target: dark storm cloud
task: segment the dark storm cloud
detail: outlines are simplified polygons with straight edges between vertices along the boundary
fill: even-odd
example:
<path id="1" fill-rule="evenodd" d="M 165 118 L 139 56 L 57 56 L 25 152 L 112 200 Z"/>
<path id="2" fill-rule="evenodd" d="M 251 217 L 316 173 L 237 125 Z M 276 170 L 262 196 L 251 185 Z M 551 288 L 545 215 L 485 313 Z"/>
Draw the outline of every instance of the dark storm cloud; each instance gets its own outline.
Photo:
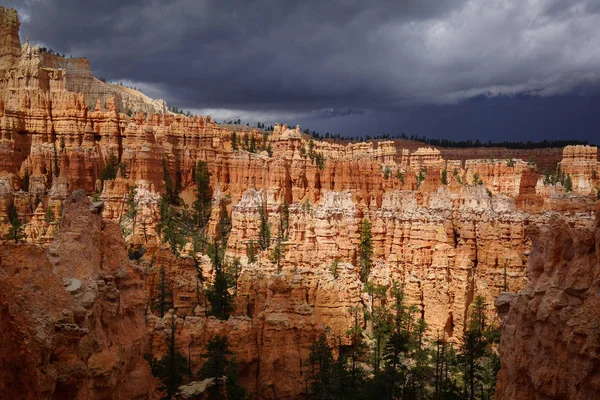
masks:
<path id="1" fill-rule="evenodd" d="M 149 95 L 166 98 L 172 104 L 188 109 L 209 111 L 218 116 L 242 116 L 252 120 L 278 119 L 311 121 L 328 120 L 384 119 L 378 112 L 401 119 L 414 114 L 414 106 L 461 104 L 468 98 L 526 95 L 538 97 L 558 96 L 576 92 L 585 95 L 596 93 L 600 75 L 600 6 L 597 0 L 560 1 L 556 0 L 484 0 L 480 1 L 436 0 L 239 1 L 149 0 L 122 1 L 42 0 L 22 0 L 8 5 L 17 6 L 23 18 L 22 35 L 62 53 L 89 57 L 96 75 L 142 87 Z"/>

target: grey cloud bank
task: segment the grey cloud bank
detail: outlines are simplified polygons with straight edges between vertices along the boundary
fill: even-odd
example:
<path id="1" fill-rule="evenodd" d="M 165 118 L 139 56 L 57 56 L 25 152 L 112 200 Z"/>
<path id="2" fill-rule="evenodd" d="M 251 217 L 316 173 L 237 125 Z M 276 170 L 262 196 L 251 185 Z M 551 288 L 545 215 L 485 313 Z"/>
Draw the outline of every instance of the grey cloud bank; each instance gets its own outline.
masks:
<path id="1" fill-rule="evenodd" d="M 169 103 L 187 110 L 211 111 L 216 118 L 240 117 L 244 119 L 309 124 L 311 129 L 352 134 L 410 133 L 453 138 L 509 139 L 515 135 L 526 140 L 566 137 L 594 140 L 600 75 L 600 1 L 483 0 L 479 1 L 426 0 L 416 1 L 191 1 L 123 1 L 29 0 L 3 4 L 16 7 L 24 17 L 20 34 L 59 52 L 88 57 L 97 76 L 133 82 L 151 96 L 166 98 Z"/>

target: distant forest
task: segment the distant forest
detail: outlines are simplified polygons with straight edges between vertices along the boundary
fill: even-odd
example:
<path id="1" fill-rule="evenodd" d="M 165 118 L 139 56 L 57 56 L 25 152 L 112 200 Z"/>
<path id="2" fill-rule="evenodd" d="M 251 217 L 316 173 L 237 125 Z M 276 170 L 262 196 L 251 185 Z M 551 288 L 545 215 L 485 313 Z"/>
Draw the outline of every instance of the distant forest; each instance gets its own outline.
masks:
<path id="1" fill-rule="evenodd" d="M 559 148 L 569 145 L 586 145 L 591 144 L 586 140 L 555 140 L 531 141 L 501 141 L 459 140 L 441 139 L 431 138 L 424 136 L 400 134 L 393 135 L 389 134 L 384 134 L 371 137 L 370 135 L 362 136 L 343 136 L 339 134 L 327 132 L 323 134 L 314 130 L 304 129 L 303 133 L 316 139 L 321 140 L 331 139 L 335 140 L 348 141 L 392 140 L 397 139 L 407 140 L 421 142 L 428 145 L 449 148 L 475 148 L 479 147 L 490 148 L 525 149 Z M 265 123 L 257 122 L 256 128 L 268 131 L 273 131 L 273 126 L 265 126 Z M 241 125 L 241 119 L 236 119 L 222 122 L 228 124 Z M 246 123 L 246 126 L 254 127 L 251 123 Z M 293 126 L 291 123 L 287 126 Z"/>
<path id="2" fill-rule="evenodd" d="M 534 141 L 521 142 L 523 141 L 509 141 L 495 142 L 490 140 L 486 142 L 478 140 L 473 141 L 471 140 L 458 141 L 446 139 L 441 139 L 429 138 L 425 136 L 417 136 L 413 135 L 409 137 L 403 133 L 398 139 L 412 140 L 425 143 L 433 146 L 459 148 L 488 147 L 500 147 L 512 149 L 531 149 L 563 147 L 570 145 L 585 145 L 589 144 L 588 141 L 582 140 L 547 140 L 532 142 Z M 389 135 L 384 135 L 379 139 L 386 139 L 383 136 L 387 136 Z"/>

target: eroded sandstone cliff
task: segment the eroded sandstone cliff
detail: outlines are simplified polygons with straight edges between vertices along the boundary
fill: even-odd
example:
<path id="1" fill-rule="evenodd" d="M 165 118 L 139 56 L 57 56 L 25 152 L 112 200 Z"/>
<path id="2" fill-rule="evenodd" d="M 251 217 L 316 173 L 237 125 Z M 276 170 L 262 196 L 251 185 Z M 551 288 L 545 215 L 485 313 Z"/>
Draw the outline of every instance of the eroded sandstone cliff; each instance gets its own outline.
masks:
<path id="1" fill-rule="evenodd" d="M 502 364 L 497 383 L 495 399 L 591 399 L 600 397 L 600 326 L 600 217 L 595 227 L 591 228 L 574 227 L 560 219 L 553 219 L 547 224 L 532 228 L 533 246 L 528 273 L 529 281 L 523 290 L 517 295 L 504 295 L 498 304 L 504 317 L 499 351 Z"/>
<path id="2" fill-rule="evenodd" d="M 151 350 L 145 327 L 145 313 L 144 272 L 130 262 L 118 225 L 101 218 L 101 204 L 90 202 L 84 192 L 78 190 L 66 199 L 58 233 L 48 249 L 32 245 L 3 245 L 0 251 L 0 332 L 4 346 L 0 349 L 1 369 L 0 390 L 5 398 L 42 399 L 68 398 L 77 399 L 113 399 L 120 398 L 145 399 L 154 398 L 157 386 L 143 355 Z"/>

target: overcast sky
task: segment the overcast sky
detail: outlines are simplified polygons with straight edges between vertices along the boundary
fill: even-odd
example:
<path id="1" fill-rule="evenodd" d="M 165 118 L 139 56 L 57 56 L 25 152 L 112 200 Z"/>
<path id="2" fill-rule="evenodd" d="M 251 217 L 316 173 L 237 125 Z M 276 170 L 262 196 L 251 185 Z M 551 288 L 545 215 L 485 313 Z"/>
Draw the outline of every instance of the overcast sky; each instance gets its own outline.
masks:
<path id="1" fill-rule="evenodd" d="M 95 76 L 143 88 L 148 95 L 166 99 L 170 105 L 221 119 L 241 118 L 245 122 L 283 122 L 313 129 L 350 135 L 413 134 L 457 139 L 528 140 L 574 138 L 600 142 L 600 130 L 600 0 L 339 0 L 335 1 L 319 0 L 205 0 L 11 0 L 2 2 L 18 9 L 22 22 L 21 40 L 28 36 L 32 44 L 39 43 L 58 52 L 89 58 Z"/>

